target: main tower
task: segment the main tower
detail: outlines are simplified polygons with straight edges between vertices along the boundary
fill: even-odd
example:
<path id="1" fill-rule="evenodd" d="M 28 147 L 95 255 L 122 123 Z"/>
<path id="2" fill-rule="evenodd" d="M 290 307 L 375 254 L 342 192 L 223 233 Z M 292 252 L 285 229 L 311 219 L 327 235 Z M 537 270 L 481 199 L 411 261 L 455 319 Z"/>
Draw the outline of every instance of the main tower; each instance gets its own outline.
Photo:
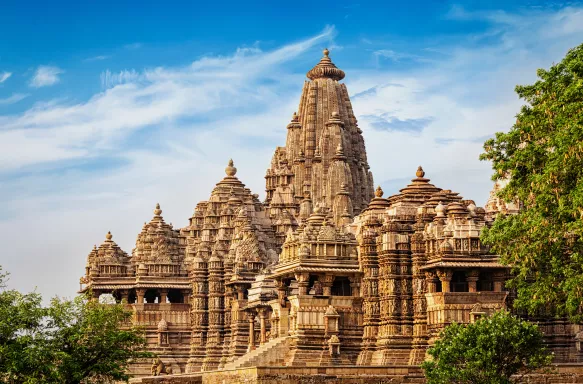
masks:
<path id="1" fill-rule="evenodd" d="M 333 211 L 335 223 L 339 223 L 342 217 L 354 217 L 366 208 L 373 196 L 373 178 L 368 164 L 362 131 L 358 126 L 352 107 L 346 85 L 340 82 L 346 74 L 332 62 L 329 56 L 329 52 L 326 48 L 320 62 L 307 73 L 309 80 L 304 83 L 298 110 L 293 116 L 287 127 L 288 131 L 285 147 L 277 147 L 266 175 L 267 201 L 270 207 L 270 216 L 275 219 L 286 210 L 301 221 L 306 219 L 312 207 L 325 207 Z"/>

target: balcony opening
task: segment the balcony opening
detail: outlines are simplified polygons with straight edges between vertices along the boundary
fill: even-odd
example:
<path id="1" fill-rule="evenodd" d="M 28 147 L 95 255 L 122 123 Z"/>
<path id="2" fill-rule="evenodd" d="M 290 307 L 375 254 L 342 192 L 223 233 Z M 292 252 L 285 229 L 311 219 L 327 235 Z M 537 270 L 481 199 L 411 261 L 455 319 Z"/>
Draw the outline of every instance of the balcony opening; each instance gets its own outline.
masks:
<path id="1" fill-rule="evenodd" d="M 181 291 L 177 289 L 170 289 L 168 292 L 167 297 L 167 301 L 170 303 L 184 303 L 184 297 Z"/>
<path id="2" fill-rule="evenodd" d="M 438 292 L 442 292 L 442 283 L 439 279 L 437 282 L 436 280 L 435 287 L 435 292 L 440 293 Z"/>
<path id="3" fill-rule="evenodd" d="M 480 272 L 477 284 L 477 290 L 480 291 L 492 291 L 494 290 L 492 274 L 491 272 Z"/>
<path id="4" fill-rule="evenodd" d="M 148 289 L 145 294 L 144 297 L 145 303 L 151 304 L 154 303 L 160 303 L 160 296 L 159 292 L 155 289 Z"/>
<path id="5" fill-rule="evenodd" d="M 352 296 L 352 295 L 349 278 L 345 277 L 336 277 L 333 283 L 332 288 L 332 295 L 335 296 Z"/>
<path id="6" fill-rule="evenodd" d="M 454 271 L 453 274 L 451 282 L 451 291 L 454 292 L 469 292 L 469 288 L 465 272 L 461 271 Z"/>
<path id="7" fill-rule="evenodd" d="M 128 304 L 132 304 L 136 303 L 137 299 L 137 295 L 136 294 L 135 289 L 133 289 L 129 291 L 128 298 Z"/>

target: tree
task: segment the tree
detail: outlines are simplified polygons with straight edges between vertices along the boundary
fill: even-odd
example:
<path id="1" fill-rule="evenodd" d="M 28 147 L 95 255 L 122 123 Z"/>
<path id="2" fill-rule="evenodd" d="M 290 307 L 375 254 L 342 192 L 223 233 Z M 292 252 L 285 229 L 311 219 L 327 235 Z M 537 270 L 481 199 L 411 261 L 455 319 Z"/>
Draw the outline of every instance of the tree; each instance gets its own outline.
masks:
<path id="1" fill-rule="evenodd" d="M 36 293 L 22 294 L 14 290 L 1 290 L 0 295 L 0 382 L 16 383 L 102 383 L 130 379 L 127 370 L 130 360 L 150 357 L 153 355 L 145 351 L 146 341 L 143 330 L 131 325 L 131 312 L 126 310 L 122 304 L 103 304 L 88 300 L 82 295 L 73 300 L 53 299 L 48 307 L 43 307 L 41 296 Z M 0 274 L 0 288 L 6 278 Z"/>
<path id="2" fill-rule="evenodd" d="M 454 323 L 446 327 L 433 347 L 427 351 L 433 359 L 422 364 L 428 384 L 502 384 L 511 383 L 511 376 L 516 375 L 521 376 L 532 371 L 546 366 L 551 363 L 552 355 L 548 353 L 543 343 L 543 336 L 536 325 L 522 320 L 505 311 L 499 311 L 491 316 L 478 319 L 475 323 L 464 325 Z"/>
<path id="3" fill-rule="evenodd" d="M 490 229 L 484 231 L 482 239 L 496 253 L 500 255 L 501 262 L 511 267 L 512 275 L 508 285 L 517 291 L 517 298 L 514 305 L 527 310 L 531 314 L 550 314 L 562 316 L 566 315 L 577 321 L 583 319 L 583 97 L 583 44 L 569 51 L 563 60 L 548 70 L 539 69 L 537 73 L 539 78 L 533 85 L 516 86 L 516 93 L 528 103 L 522 107 L 511 130 L 507 133 L 497 133 L 494 139 L 486 141 L 481 159 L 491 161 L 495 172 L 493 180 L 510 178 L 508 184 L 499 192 L 499 196 L 508 202 L 519 198 L 524 207 L 518 215 L 499 216 Z"/>
<path id="4" fill-rule="evenodd" d="M 45 352 L 44 341 L 42 335 L 43 321 L 48 311 L 41 306 L 42 298 L 38 293 L 23 294 L 15 290 L 5 290 L 5 285 L 7 274 L 2 274 L 0 266 L 0 382 L 17 383 L 33 383 L 50 382 L 53 369 L 52 365 Z"/>

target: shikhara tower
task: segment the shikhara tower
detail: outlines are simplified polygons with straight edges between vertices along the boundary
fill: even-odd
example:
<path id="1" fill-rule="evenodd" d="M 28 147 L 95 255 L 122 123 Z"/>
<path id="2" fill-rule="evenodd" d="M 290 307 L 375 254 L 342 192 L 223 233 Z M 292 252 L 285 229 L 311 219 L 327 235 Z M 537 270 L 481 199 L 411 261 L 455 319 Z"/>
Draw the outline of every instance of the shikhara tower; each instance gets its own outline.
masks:
<path id="1" fill-rule="evenodd" d="M 237 177 L 233 160 L 229 161 L 223 178 L 217 183 L 207 201 L 198 202 L 187 226 L 177 230 L 165 222 L 158 204 L 151 221 L 143 226 L 131 255 L 121 250 L 108 232 L 104 243 L 90 252 L 81 291 L 90 290 L 96 299 L 110 293 L 134 312 L 134 322 L 146 328 L 149 347 L 174 373 L 207 371 L 256 365 L 301 366 L 419 364 L 440 330 L 452 321 L 466 322 L 506 306 L 508 293 L 503 287 L 507 271 L 480 241 L 480 233 L 500 211 L 511 214 L 519 208 L 505 205 L 493 195 L 484 209 L 456 193 L 433 186 L 420 166 L 411 182 L 397 194 L 385 199 L 379 186 L 373 194 L 373 178 L 368 165 L 362 130 L 358 127 L 346 86 L 340 82 L 346 74 L 333 64 L 326 49 L 321 60 L 307 75 L 297 112 L 292 115 L 284 147 L 277 147 L 266 175 L 266 198 L 263 203 Z M 547 321 L 542 325 L 560 362 L 582 359 L 575 347 L 575 327 L 562 320 Z M 139 376 L 150 375 L 150 363 L 133 363 L 132 372 Z"/>

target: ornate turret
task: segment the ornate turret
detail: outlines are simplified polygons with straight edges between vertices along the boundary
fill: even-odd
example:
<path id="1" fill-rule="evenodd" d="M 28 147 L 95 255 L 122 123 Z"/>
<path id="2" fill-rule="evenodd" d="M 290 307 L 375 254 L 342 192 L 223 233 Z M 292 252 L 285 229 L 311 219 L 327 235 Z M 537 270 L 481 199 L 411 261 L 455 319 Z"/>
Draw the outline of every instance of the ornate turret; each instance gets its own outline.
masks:
<path id="1" fill-rule="evenodd" d="M 183 255 L 180 251 L 179 231 L 173 229 L 171 225 L 166 223 L 161 215 L 162 211 L 158 203 L 153 211 L 154 215 L 150 222 L 144 225 L 136 240 L 136 246 L 133 250 L 132 262 L 136 267 L 137 274 L 140 276 L 186 276 L 186 271 L 183 265 Z"/>
<path id="2" fill-rule="evenodd" d="M 87 257 L 86 276 L 90 278 L 101 277 L 122 277 L 127 275 L 131 269 L 130 266 L 130 259 L 126 253 L 112 240 L 112 234 L 108 231 L 102 244 L 98 247 L 94 246 L 94 247 Z"/>

